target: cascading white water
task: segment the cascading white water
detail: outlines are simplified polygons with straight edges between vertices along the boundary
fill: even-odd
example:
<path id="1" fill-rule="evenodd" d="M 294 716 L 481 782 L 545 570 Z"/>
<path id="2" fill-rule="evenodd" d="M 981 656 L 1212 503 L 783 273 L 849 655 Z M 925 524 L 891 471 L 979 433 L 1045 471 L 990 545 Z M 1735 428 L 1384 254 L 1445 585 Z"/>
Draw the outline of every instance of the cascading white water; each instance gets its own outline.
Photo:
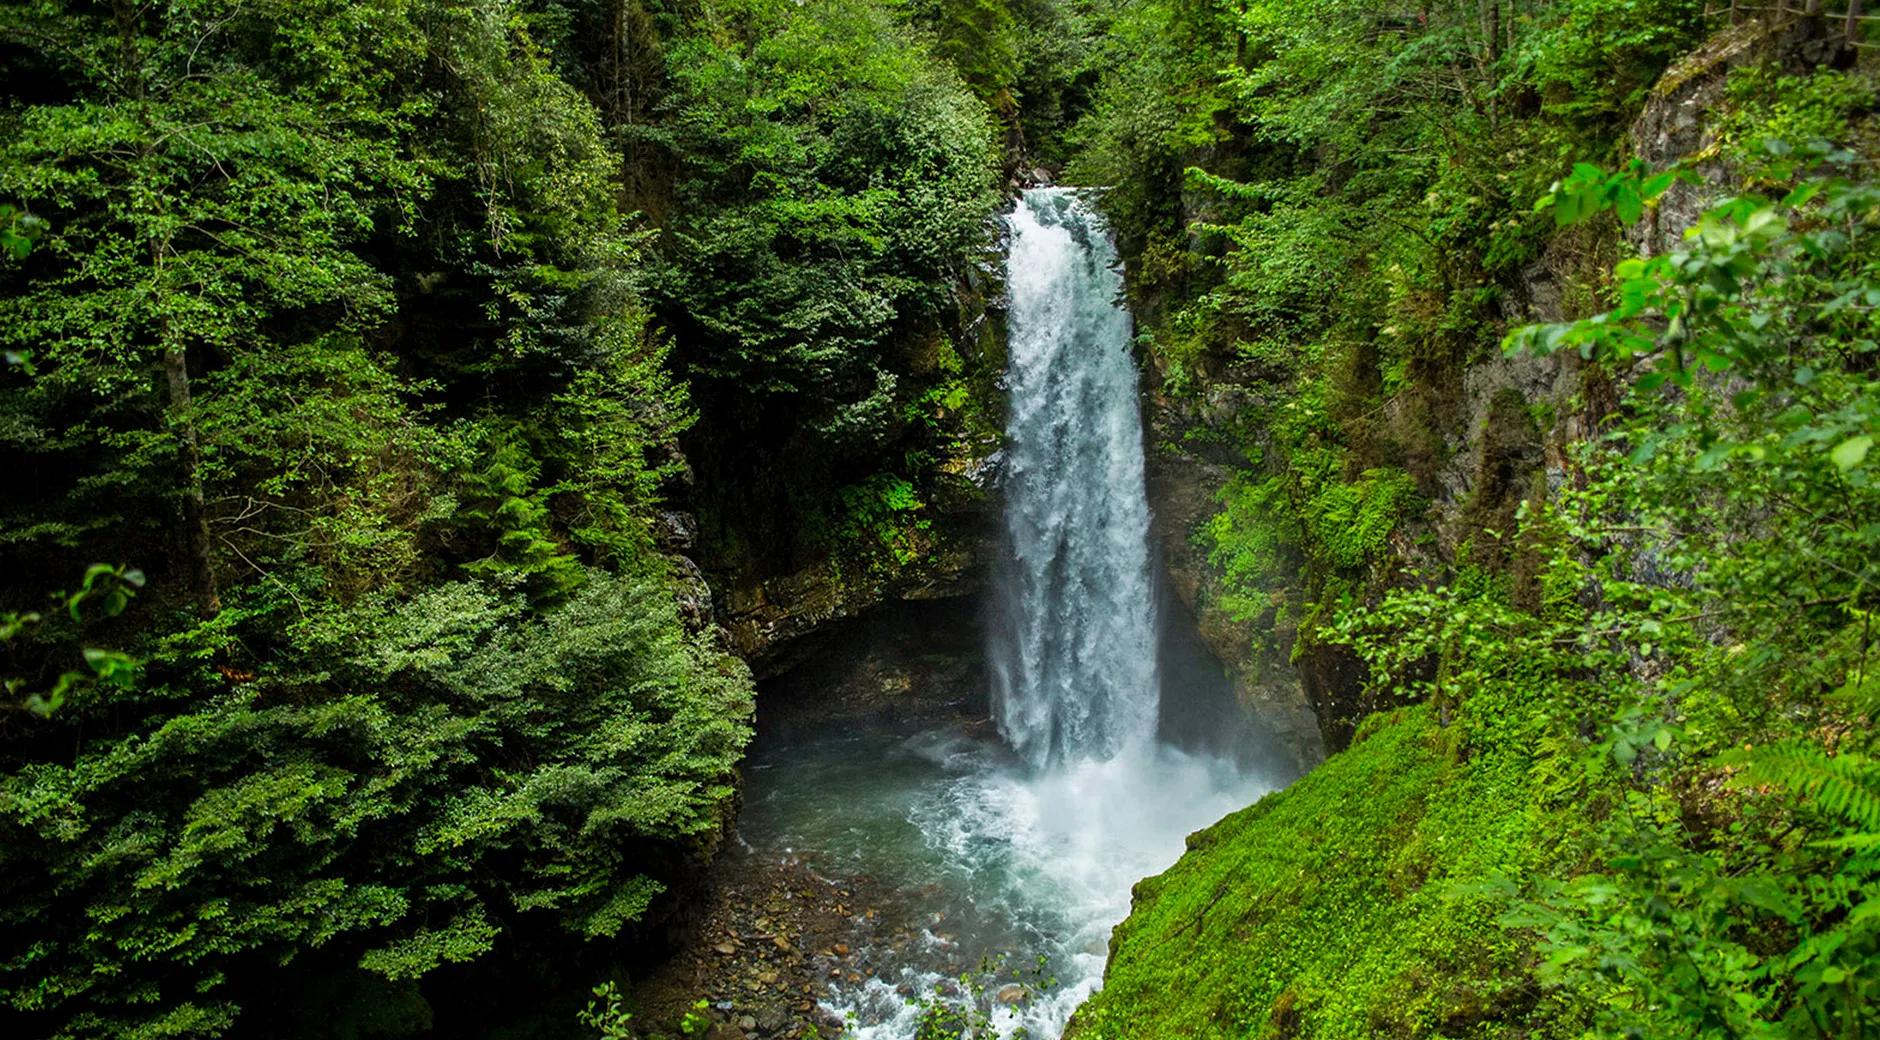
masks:
<path id="1" fill-rule="evenodd" d="M 1097 216 L 1070 189 L 1038 188 L 1027 191 L 1008 220 L 1011 236 L 1008 259 L 1010 408 L 1005 486 L 1007 556 L 998 589 L 1001 603 L 991 639 L 994 710 L 1003 737 L 1034 766 L 1086 758 L 1105 760 L 1154 736 L 1158 700 L 1154 603 L 1147 537 L 1149 519 L 1130 317 L 1118 302 L 1122 287 L 1116 254 Z"/>

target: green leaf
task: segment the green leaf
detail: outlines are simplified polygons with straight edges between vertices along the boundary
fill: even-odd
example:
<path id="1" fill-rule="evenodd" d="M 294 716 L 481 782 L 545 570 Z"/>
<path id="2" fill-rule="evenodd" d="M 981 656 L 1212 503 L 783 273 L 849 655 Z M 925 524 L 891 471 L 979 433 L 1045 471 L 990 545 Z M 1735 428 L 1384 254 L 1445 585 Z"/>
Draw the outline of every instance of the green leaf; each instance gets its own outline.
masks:
<path id="1" fill-rule="evenodd" d="M 1809 180 L 1798 186 L 1786 195 L 1782 201 L 1783 206 L 1791 208 L 1798 207 L 1805 204 L 1814 197 L 1822 190 L 1824 183 L 1819 180 Z"/>
<path id="2" fill-rule="evenodd" d="M 1621 221 L 1628 225 L 1634 224 L 1641 218 L 1643 211 L 1643 202 L 1638 193 L 1629 185 L 1622 185 L 1618 188 L 1615 200 L 1615 207 Z"/>
<path id="3" fill-rule="evenodd" d="M 1830 456 L 1835 465 L 1842 471 L 1848 471 L 1861 464 L 1875 441 L 1872 435 L 1861 434 L 1844 440 L 1831 451 Z"/>

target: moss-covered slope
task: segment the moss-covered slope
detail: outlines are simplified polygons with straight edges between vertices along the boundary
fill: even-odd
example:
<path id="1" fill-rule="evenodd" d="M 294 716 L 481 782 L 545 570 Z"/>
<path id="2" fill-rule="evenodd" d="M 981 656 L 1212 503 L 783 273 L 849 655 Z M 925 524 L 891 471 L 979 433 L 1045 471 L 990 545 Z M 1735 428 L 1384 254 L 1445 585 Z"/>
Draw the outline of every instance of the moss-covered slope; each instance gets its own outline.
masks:
<path id="1" fill-rule="evenodd" d="M 1359 741 L 1295 784 L 1189 838 L 1190 851 L 1168 872 L 1139 884 L 1132 916 L 1115 932 L 1105 987 L 1081 1009 L 1066 1036 L 1077 1040 L 1167 1040 L 1178 1037 L 1541 1036 L 1527 1025 L 1542 1016 L 1519 964 L 1527 955 L 1520 938 L 1495 922 L 1503 910 L 1497 880 L 1518 877 L 1549 852 L 1547 835 L 1565 832 L 1557 815 L 1573 809 L 1541 805 L 1529 757 L 1509 750 L 1462 753 L 1456 729 L 1441 727 L 1427 707 L 1376 716 Z"/>

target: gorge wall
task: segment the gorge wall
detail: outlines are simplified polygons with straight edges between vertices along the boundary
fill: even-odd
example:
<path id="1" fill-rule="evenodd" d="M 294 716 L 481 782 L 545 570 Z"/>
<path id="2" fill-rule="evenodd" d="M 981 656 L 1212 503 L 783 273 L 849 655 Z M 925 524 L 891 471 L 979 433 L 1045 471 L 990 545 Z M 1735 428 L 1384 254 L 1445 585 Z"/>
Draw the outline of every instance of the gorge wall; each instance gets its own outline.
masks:
<path id="1" fill-rule="evenodd" d="M 1361 342 L 1328 378 L 1364 415 L 1334 414 L 1348 479 L 1378 464 L 1403 468 L 1414 481 L 1417 500 L 1387 521 L 1387 534 L 1346 570 L 1359 594 L 1398 582 L 1408 572 L 1438 573 L 1473 564 L 1501 571 L 1518 565 L 1516 547 L 1500 541 L 1514 530 L 1517 509 L 1574 479 L 1573 447 L 1593 436 L 1616 405 L 1618 390 L 1602 378 L 1586 382 L 1579 357 L 1569 352 L 1541 356 L 1501 350 L 1496 332 L 1525 324 L 1556 322 L 1594 310 L 1620 243 L 1575 229 L 1545 239 L 1528 258 L 1490 278 L 1464 276 L 1464 287 L 1480 296 L 1459 339 L 1393 362 Z M 1311 611 L 1297 609 L 1316 592 L 1311 570 L 1335 570 L 1306 549 L 1268 562 L 1263 574 L 1232 573 L 1234 551 L 1224 536 L 1239 520 L 1222 512 L 1237 480 L 1256 480 L 1285 448 L 1261 425 L 1311 387 L 1286 374 L 1262 348 L 1248 349 L 1239 321 L 1212 315 L 1218 341 L 1183 325 L 1195 275 L 1170 276 L 1164 241 L 1138 239 L 1128 253 L 1131 295 L 1147 318 L 1144 401 L 1156 542 L 1180 601 L 1194 613 L 1206 644 L 1231 668 L 1240 701 L 1275 728 L 1304 764 L 1346 745 L 1356 722 L 1379 704 L 1366 694 L 1364 674 L 1348 656 L 1315 638 Z M 1734 178 L 1720 155 L 1715 123 L 1727 108 L 1730 77 L 1737 70 L 1772 67 L 1794 75 L 1851 61 L 1843 43 L 1818 20 L 1749 21 L 1722 30 L 1685 54 L 1652 85 L 1633 121 L 1610 137 L 1621 154 L 1657 169 L 1680 165 L 1702 173 L 1703 183 L 1677 183 L 1639 225 L 1626 229 L 1623 247 L 1650 256 L 1676 242 L 1710 201 L 1730 191 Z M 1174 226 L 1199 229 L 1222 219 L 1221 191 L 1192 178 L 1165 198 Z M 1191 263 L 1218 263 L 1220 244 L 1197 232 L 1183 232 Z M 1275 541 L 1311 542 L 1314 531 L 1276 535 Z M 1235 164 L 1229 145 L 1216 145 L 1213 161 Z M 1360 337 L 1381 335 L 1375 323 L 1344 331 Z"/>
<path id="2" fill-rule="evenodd" d="M 1871 143 L 1875 95 L 1861 84 L 1807 122 L 1781 118 L 1775 90 L 1834 92 L 1867 81 L 1835 25 L 1792 16 L 1708 25 L 1670 15 L 1656 68 L 1579 142 L 1603 170 L 1687 171 L 1640 213 L 1614 221 L 1529 222 L 1531 199 L 1573 189 L 1519 181 L 1522 155 L 1568 97 L 1546 83 L 1445 114 L 1497 142 L 1485 155 L 1451 133 L 1424 139 L 1453 170 L 1480 163 L 1454 199 L 1479 222 L 1451 223 L 1445 174 L 1422 171 L 1370 232 L 1341 227 L 1314 195 L 1348 185 L 1365 146 L 1328 130 L 1342 115 L 1314 114 L 1320 138 L 1284 163 L 1225 134 L 1197 151 L 1161 217 L 1154 198 L 1119 192 L 1133 292 L 1145 319 L 1154 384 L 1147 404 L 1161 543 L 1204 631 L 1242 670 L 1243 699 L 1308 705 L 1329 758 L 1293 786 L 1194 835 L 1179 865 L 1138 885 L 1131 917 L 1115 931 L 1105 987 L 1081 1009 L 1066 1035 L 1083 1040 L 1185 1036 L 1341 1037 L 1607 1035 L 1608 1010 L 1651 988 L 1621 972 L 1559 972 L 1596 942 L 1623 944 L 1586 920 L 1534 909 L 1570 877 L 1601 868 L 1613 795 L 1574 787 L 1573 749 L 1624 729 L 1586 706 L 1524 730 L 1525 698 L 1562 675 L 1601 670 L 1593 697 L 1632 682 L 1648 689 L 1667 675 L 1650 644 L 1597 665 L 1598 639 L 1567 624 L 1550 637 L 1563 651 L 1557 666 L 1521 660 L 1502 643 L 1531 618 L 1599 616 L 1606 582 L 1679 593 L 1694 581 L 1627 513 L 1596 529 L 1548 527 L 1547 511 L 1613 479 L 1599 446 L 1633 419 L 1640 369 L 1599 364 L 1595 351 L 1500 350 L 1501 336 L 1524 325 L 1575 321 L 1613 306 L 1615 262 L 1681 250 L 1706 209 L 1740 191 L 1767 191 L 1790 171 L 1760 150 L 1778 132 Z M 1275 31 L 1253 47 L 1252 110 L 1283 126 L 1277 105 L 1323 102 L 1275 84 L 1291 50 L 1306 67 L 1326 53 L 1312 40 Z M 1562 537 L 1622 548 L 1561 584 Z M 1289 236 L 1298 226 L 1359 239 L 1358 254 Z M 1694 805 L 1693 795 L 1662 765 L 1658 797 Z M 1712 242 L 1733 242 L 1727 221 L 1706 231 Z M 1447 614 L 1475 601 L 1494 604 L 1480 614 Z M 1285 152 L 1295 142 L 1275 133 L 1264 146 Z M 1297 275 L 1302 257 L 1331 264 Z M 1363 135 L 1391 133 L 1361 119 Z"/>

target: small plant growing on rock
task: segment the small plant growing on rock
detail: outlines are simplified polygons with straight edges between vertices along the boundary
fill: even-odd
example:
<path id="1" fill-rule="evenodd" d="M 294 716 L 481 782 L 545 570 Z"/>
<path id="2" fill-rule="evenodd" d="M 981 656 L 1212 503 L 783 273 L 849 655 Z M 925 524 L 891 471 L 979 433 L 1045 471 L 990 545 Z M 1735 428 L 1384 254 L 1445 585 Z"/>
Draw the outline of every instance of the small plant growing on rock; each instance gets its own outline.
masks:
<path id="1" fill-rule="evenodd" d="M 629 1026 L 632 1014 L 624 1008 L 622 996 L 615 982 L 609 981 L 595 987 L 591 990 L 594 999 L 576 1016 L 582 1024 L 594 1030 L 601 1040 L 636 1040 Z"/>
<path id="2" fill-rule="evenodd" d="M 682 1017 L 679 1024 L 680 1035 L 688 1037 L 705 1035 L 713 1023 L 709 1013 L 709 1001 L 701 997 Z"/>

